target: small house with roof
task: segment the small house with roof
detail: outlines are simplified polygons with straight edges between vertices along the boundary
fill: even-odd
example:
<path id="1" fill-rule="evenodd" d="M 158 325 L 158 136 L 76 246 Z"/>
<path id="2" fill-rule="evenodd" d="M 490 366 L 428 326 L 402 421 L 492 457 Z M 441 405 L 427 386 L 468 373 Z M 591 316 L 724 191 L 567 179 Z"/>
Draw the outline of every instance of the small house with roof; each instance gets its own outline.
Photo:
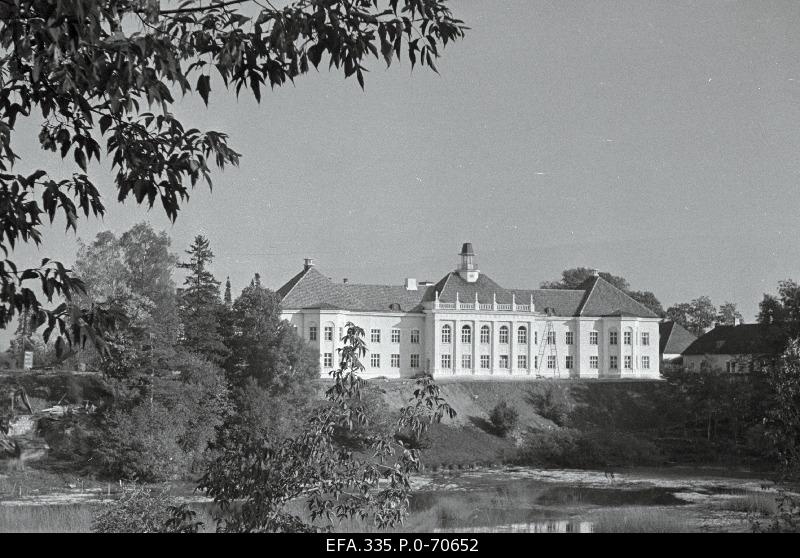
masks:
<path id="1" fill-rule="evenodd" d="M 736 325 L 718 325 L 695 340 L 683 352 L 683 366 L 688 372 L 706 370 L 721 370 L 731 373 L 744 373 L 753 371 L 769 360 L 780 354 L 784 350 L 788 338 L 786 332 L 781 326 L 773 324 L 740 324 Z"/>
<path id="2" fill-rule="evenodd" d="M 686 349 L 698 338 L 675 321 L 663 321 L 659 325 L 660 348 L 661 366 L 662 370 L 669 369 L 681 369 L 683 365 L 682 353 Z"/>
<path id="3" fill-rule="evenodd" d="M 307 259 L 302 270 L 278 289 L 283 315 L 319 351 L 323 377 L 334 367 L 347 321 L 364 328 L 369 352 L 365 359 L 365 377 L 411 377 L 423 373 L 446 376 L 585 378 L 659 378 L 659 317 L 596 273 L 576 289 L 527 289 L 503 287 L 478 269 L 472 243 L 462 245 L 460 265 L 433 284 L 407 278 L 403 285 L 379 285 L 332 282 Z"/>

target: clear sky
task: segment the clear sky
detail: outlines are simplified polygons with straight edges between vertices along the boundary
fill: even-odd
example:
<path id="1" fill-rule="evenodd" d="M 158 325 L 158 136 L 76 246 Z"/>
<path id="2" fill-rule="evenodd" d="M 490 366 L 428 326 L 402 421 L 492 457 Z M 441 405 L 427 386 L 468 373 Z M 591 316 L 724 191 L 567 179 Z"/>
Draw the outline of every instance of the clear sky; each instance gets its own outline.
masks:
<path id="1" fill-rule="evenodd" d="M 46 228 L 42 248 L 16 251 L 21 264 L 46 256 L 73 262 L 78 238 L 89 240 L 100 230 L 123 231 L 142 219 L 169 231 L 175 251 L 184 250 L 197 232 L 209 236 L 216 259 L 213 270 L 221 281 L 230 274 L 235 296 L 257 271 L 266 285 L 276 288 L 301 269 L 303 257 L 313 257 L 320 270 L 337 281 L 401 284 L 405 277 L 436 280 L 456 266 L 461 242 L 472 241 L 480 268 L 503 286 L 526 289 L 557 278 L 564 267 L 589 266 L 626 277 L 634 289 L 653 291 L 665 306 L 708 294 L 717 305 L 730 299 L 751 322 L 764 292 L 774 292 L 778 279 L 800 279 L 799 209 L 800 205 L 800 4 L 792 1 L 603 2 L 454 0 L 452 10 L 472 28 L 464 40 L 446 49 L 438 66 L 441 74 L 373 60 L 363 93 L 355 81 L 323 71 L 298 79 L 297 84 L 266 94 L 261 106 L 247 96 L 221 95 L 222 82 L 212 79 L 213 96 L 208 111 L 197 97 L 183 100 L 176 111 L 195 127 L 227 131 L 243 157 L 240 167 L 216 173 L 214 193 L 199 187 L 173 227 L 159 210 L 117 204 L 108 168 L 95 165 L 92 174 L 102 185 L 109 211 L 104 221 L 83 220 L 76 235 L 63 235 L 63 221 Z M 22 173 L 43 162 L 33 128 L 18 141 Z M 55 175 L 73 172 L 72 161 L 49 164 Z"/>

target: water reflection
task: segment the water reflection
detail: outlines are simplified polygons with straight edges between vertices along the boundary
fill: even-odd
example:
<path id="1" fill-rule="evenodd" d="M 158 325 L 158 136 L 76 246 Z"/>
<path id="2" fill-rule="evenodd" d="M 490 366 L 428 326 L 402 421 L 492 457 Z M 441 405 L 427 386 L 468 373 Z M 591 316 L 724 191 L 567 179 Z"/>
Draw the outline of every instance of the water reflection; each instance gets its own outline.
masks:
<path id="1" fill-rule="evenodd" d="M 589 521 L 567 520 L 547 520 L 543 521 L 539 521 L 501 525 L 460 528 L 439 528 L 434 530 L 434 532 L 456 532 L 479 533 L 589 533 L 593 532 L 594 523 Z"/>

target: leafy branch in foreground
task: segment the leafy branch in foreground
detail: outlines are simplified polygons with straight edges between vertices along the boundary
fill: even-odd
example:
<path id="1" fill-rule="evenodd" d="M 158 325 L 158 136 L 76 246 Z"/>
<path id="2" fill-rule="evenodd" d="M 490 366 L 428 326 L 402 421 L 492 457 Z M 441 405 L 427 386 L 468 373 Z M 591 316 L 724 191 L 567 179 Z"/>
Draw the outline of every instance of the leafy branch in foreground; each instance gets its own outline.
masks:
<path id="1" fill-rule="evenodd" d="M 57 215 L 65 217 L 67 230 L 76 230 L 79 215 L 101 217 L 106 211 L 97 185 L 89 176 L 89 163 L 110 161 L 119 203 L 129 198 L 152 207 L 158 202 L 174 222 L 191 189 L 201 180 L 211 186 L 211 168 L 239 164 L 240 154 L 230 147 L 225 133 L 188 127 L 171 112 L 177 94 L 198 93 L 207 105 L 212 94 L 212 76 L 238 95 L 245 88 L 260 102 L 263 86 L 278 87 L 318 67 L 326 57 L 329 66 L 357 79 L 363 89 L 367 58 L 382 58 L 387 65 L 405 53 L 410 61 L 433 68 L 443 46 L 464 35 L 465 25 L 453 17 L 444 0 L 296 0 L 281 8 L 257 1 L 185 0 L 170 10 L 151 0 L 1 0 L 0 5 L 0 250 L 0 327 L 5 327 L 18 312 L 29 311 L 70 344 L 103 323 L 97 310 L 75 313 L 65 307 L 47 310 L 29 285 L 38 280 L 48 304 L 56 297 L 69 302 L 84 289 L 80 281 L 60 264 L 45 260 L 39 268 L 21 269 L 8 257 L 18 243 L 41 243 L 43 214 L 52 223 Z M 19 119 L 40 119 L 39 143 L 42 149 L 73 160 L 77 169 L 68 177 L 52 178 L 42 168 L 26 175 L 11 172 L 19 157 L 12 144 Z"/>
<path id="2" fill-rule="evenodd" d="M 379 528 L 401 524 L 407 513 L 411 489 L 409 477 L 422 467 L 418 451 L 398 444 L 391 435 L 378 434 L 369 438 L 370 455 L 360 456 L 338 444 L 336 440 L 336 428 L 350 429 L 368 422 L 359 400 L 366 381 L 357 374 L 364 369 L 361 360 L 367 352 L 362 329 L 348 322 L 338 369 L 331 371 L 334 384 L 326 392 L 327 404 L 313 412 L 299 435 L 276 441 L 256 437 L 247 427 L 220 428 L 218 442 L 212 448 L 218 455 L 198 485 L 223 509 L 224 515 L 217 519 L 219 531 L 244 532 L 306 532 L 320 530 L 315 521 L 322 518 L 330 525 L 335 520 L 353 519 L 370 520 Z M 432 424 L 447 416 L 451 418 L 457 413 L 440 397 L 438 388 L 430 377 L 419 380 L 412 404 L 402 410 L 396 429 L 410 428 L 421 434 Z M 311 521 L 287 509 L 290 503 L 305 500 Z M 428 410 L 425 414 L 415 411 L 419 409 Z"/>

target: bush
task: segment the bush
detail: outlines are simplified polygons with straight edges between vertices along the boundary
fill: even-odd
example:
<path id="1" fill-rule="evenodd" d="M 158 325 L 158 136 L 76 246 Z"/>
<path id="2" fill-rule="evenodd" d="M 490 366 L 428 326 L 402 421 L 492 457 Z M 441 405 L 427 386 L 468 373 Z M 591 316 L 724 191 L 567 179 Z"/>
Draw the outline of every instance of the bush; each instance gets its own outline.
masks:
<path id="1" fill-rule="evenodd" d="M 531 393 L 531 397 L 538 414 L 559 426 L 564 426 L 574 408 L 574 402 L 567 387 L 552 380 L 548 380 L 538 385 L 542 389 Z"/>
<path id="2" fill-rule="evenodd" d="M 518 419 L 518 414 L 517 410 L 507 404 L 506 401 L 502 401 L 493 408 L 490 414 L 490 420 L 495 431 L 499 436 L 504 437 L 516 426 Z"/>
<path id="3" fill-rule="evenodd" d="M 196 532 L 204 524 L 195 520 L 196 514 L 184 505 L 178 505 L 176 501 L 168 495 L 166 488 L 159 491 L 150 490 L 144 487 L 134 486 L 123 493 L 119 499 L 96 515 L 92 525 L 92 531 L 102 533 L 157 533 Z"/>
<path id="4" fill-rule="evenodd" d="M 626 433 L 597 431 L 585 432 L 570 428 L 541 431 L 532 431 L 527 434 L 523 444 L 512 461 L 519 464 L 539 466 L 551 466 L 573 468 L 584 468 L 613 467 L 658 464 L 661 460 L 657 447 L 651 442 Z"/>

